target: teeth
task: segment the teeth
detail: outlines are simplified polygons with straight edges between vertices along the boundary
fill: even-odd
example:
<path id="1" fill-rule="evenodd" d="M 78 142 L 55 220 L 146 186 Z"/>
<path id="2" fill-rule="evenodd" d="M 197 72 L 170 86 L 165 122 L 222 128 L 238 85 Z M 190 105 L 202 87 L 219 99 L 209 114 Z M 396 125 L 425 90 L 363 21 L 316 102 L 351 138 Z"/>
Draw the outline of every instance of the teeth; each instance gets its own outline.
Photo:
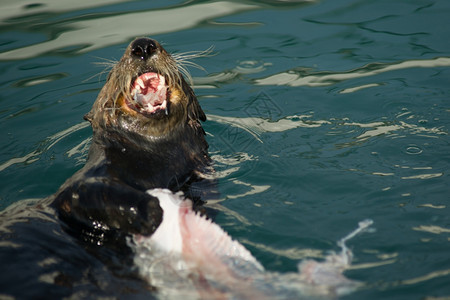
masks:
<path id="1" fill-rule="evenodd" d="M 140 87 L 142 89 L 146 88 L 145 87 L 143 80 L 140 78 L 139 77 L 136 81 L 136 82 Z"/>

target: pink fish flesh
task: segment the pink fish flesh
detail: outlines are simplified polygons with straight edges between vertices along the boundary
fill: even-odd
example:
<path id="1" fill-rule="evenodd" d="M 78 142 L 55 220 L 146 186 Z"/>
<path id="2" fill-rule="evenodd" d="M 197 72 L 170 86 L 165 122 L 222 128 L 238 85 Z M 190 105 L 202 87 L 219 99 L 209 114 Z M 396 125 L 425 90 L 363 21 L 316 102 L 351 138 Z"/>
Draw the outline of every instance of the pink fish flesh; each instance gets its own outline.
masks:
<path id="1" fill-rule="evenodd" d="M 141 276 L 158 289 L 158 296 L 164 299 L 169 299 L 182 297 L 188 299 L 274 299 L 313 299 L 332 298 L 352 292 L 362 284 L 347 278 L 341 273 L 350 266 L 352 253 L 345 245 L 346 241 L 373 224 L 371 220 L 361 221 L 357 229 L 338 242 L 342 252 L 329 254 L 322 263 L 312 260 L 304 260 L 298 265 L 299 273 L 281 273 L 265 271 L 263 267 L 242 244 L 235 241 L 216 224 L 193 211 L 191 201 L 183 197 L 181 193 L 174 194 L 167 189 L 154 189 L 147 192 L 158 198 L 163 212 L 163 221 L 153 235 L 149 237 L 134 235 L 129 243 L 135 252 L 134 262 Z"/>
<path id="2" fill-rule="evenodd" d="M 156 112 L 159 110 L 165 110 L 167 115 L 167 110 L 168 106 L 167 102 L 168 94 L 168 87 L 166 83 L 165 77 L 156 73 L 151 72 L 145 73 L 138 77 L 135 81 L 132 88 L 131 94 L 133 98 L 133 101 L 128 101 L 127 105 L 135 110 L 143 113 L 147 113 L 151 114 Z"/>

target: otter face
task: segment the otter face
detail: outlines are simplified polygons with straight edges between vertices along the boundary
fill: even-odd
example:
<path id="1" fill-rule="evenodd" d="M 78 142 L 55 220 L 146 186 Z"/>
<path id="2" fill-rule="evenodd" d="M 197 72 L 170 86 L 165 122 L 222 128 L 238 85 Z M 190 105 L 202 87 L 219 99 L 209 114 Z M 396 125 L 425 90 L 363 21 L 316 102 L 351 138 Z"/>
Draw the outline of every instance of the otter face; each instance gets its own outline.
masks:
<path id="1" fill-rule="evenodd" d="M 181 124 L 185 124 L 191 118 L 204 120 L 204 114 L 200 107 L 192 90 L 186 82 L 180 72 L 176 62 L 172 57 L 157 41 L 147 38 L 137 38 L 129 45 L 120 61 L 112 68 L 107 81 L 100 93 L 91 111 L 86 117 L 92 123 L 94 130 L 98 128 L 117 128 L 132 131 L 139 134 L 154 137 L 163 136 Z"/>

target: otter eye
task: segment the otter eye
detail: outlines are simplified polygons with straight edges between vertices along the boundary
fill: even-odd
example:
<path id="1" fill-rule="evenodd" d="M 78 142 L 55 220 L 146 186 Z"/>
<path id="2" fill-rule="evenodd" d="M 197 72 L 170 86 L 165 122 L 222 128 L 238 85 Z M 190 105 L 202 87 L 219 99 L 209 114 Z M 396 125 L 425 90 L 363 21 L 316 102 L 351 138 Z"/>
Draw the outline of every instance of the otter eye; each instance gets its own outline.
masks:
<path id="1" fill-rule="evenodd" d="M 131 51 L 133 55 L 141 59 L 142 60 L 146 60 L 150 57 L 157 51 L 157 47 L 156 42 L 152 40 L 147 38 L 142 38 L 135 40 L 132 44 Z"/>

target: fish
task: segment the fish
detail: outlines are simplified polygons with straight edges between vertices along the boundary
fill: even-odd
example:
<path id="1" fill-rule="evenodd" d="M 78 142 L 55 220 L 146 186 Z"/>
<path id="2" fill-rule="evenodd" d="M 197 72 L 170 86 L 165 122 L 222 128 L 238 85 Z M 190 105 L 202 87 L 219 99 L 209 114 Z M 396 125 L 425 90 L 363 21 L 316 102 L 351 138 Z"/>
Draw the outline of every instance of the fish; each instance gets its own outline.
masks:
<path id="1" fill-rule="evenodd" d="M 366 231 L 373 222 L 370 218 L 359 222 L 358 228 L 336 243 L 341 249 L 340 253 L 330 252 L 322 262 L 307 258 L 298 264 L 298 272 L 283 273 L 267 271 L 245 247 L 237 241 L 232 239 L 222 228 L 211 220 L 192 209 L 192 201 L 184 197 L 182 192 L 174 193 L 166 189 L 153 189 L 146 192 L 158 199 L 163 212 L 163 220 L 152 236 L 134 234 L 128 239 L 128 243 L 135 253 L 134 264 L 140 276 L 149 282 L 157 291 L 157 296 L 161 299 L 171 299 L 183 297 L 187 299 L 333 299 L 352 292 L 361 287 L 363 283 L 344 277 L 343 272 L 350 267 L 353 253 L 346 245 L 347 241 L 362 232 Z"/>

